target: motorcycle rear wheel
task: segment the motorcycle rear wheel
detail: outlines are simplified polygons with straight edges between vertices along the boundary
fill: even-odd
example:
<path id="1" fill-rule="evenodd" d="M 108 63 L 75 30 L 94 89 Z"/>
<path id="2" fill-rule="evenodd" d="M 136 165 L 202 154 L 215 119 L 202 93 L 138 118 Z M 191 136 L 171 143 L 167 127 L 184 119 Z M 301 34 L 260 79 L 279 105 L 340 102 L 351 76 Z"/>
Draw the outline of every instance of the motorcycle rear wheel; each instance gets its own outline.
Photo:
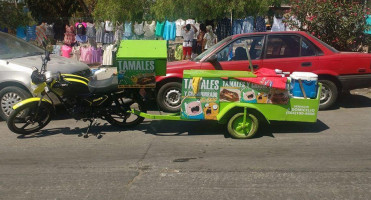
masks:
<path id="1" fill-rule="evenodd" d="M 127 128 L 129 127 L 133 127 L 143 122 L 144 118 L 127 112 L 131 110 L 131 109 L 135 109 L 140 111 L 142 112 L 146 112 L 145 106 L 143 101 L 135 99 L 127 99 L 121 98 L 117 100 L 120 102 L 120 109 L 108 114 L 105 118 L 111 125 L 119 127 L 123 127 Z M 112 107 L 116 107 L 116 104 L 114 100 L 112 103 Z"/>
<path id="2" fill-rule="evenodd" d="M 43 101 L 39 107 L 38 106 L 39 101 L 23 105 L 13 111 L 9 116 L 7 123 L 9 129 L 16 134 L 27 135 L 37 132 L 46 126 L 51 120 L 52 113 L 53 107 L 48 103 L 44 102 Z"/>

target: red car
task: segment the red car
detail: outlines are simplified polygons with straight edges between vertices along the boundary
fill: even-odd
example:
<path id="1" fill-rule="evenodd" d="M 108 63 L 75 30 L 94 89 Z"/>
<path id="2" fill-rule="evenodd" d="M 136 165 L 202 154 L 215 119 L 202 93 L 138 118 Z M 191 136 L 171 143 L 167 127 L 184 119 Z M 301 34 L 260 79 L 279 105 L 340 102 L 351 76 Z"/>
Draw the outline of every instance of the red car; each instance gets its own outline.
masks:
<path id="1" fill-rule="evenodd" d="M 340 52 L 317 38 L 305 32 L 268 32 L 244 34 L 229 36 L 218 43 L 192 60 L 188 61 L 169 62 L 167 65 L 167 75 L 157 77 L 158 88 L 157 103 L 164 111 L 173 112 L 179 111 L 181 98 L 181 82 L 183 71 L 187 69 L 224 70 L 249 70 L 249 63 L 245 49 L 249 47 L 249 50 L 254 68 L 263 68 L 280 69 L 286 72 L 302 71 L 311 72 L 318 74 L 319 80 L 323 85 L 320 105 L 320 109 L 326 109 L 333 105 L 342 91 L 359 88 L 371 87 L 371 54 L 351 52 Z"/>

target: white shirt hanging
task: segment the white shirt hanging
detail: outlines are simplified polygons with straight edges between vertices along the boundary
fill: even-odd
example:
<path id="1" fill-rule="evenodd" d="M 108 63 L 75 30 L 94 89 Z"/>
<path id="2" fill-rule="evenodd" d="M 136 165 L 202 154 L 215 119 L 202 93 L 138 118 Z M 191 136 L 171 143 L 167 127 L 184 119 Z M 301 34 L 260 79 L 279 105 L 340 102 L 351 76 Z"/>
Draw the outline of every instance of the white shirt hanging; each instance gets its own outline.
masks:
<path id="1" fill-rule="evenodd" d="M 176 25 L 176 36 L 178 37 L 182 36 L 182 30 L 183 26 L 184 26 L 186 25 L 186 21 L 182 20 L 183 19 L 179 19 L 175 21 Z"/>

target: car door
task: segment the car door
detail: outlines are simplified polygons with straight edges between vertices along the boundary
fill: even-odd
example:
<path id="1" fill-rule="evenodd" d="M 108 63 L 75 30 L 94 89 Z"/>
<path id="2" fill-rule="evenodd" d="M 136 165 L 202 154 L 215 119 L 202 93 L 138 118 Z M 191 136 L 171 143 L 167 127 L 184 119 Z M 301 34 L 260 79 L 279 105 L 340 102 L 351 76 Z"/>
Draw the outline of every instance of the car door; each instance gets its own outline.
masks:
<path id="1" fill-rule="evenodd" d="M 262 64 L 262 67 L 266 68 L 275 69 L 280 69 L 285 72 L 302 71 L 313 71 L 318 65 L 317 49 L 315 48 L 314 44 L 305 38 L 296 34 L 287 34 L 281 35 L 277 34 L 267 35 L 266 41 L 266 45 L 264 57 Z"/>
<path id="2" fill-rule="evenodd" d="M 207 62 L 203 62 L 201 66 L 202 69 L 211 70 L 232 70 L 245 71 L 249 70 L 249 63 L 246 48 L 248 49 L 251 57 L 254 68 L 258 68 L 262 62 L 262 58 L 261 60 L 264 44 L 264 35 L 258 35 L 256 36 L 240 37 L 227 44 L 223 48 L 210 56 L 214 56 L 214 60 Z"/>

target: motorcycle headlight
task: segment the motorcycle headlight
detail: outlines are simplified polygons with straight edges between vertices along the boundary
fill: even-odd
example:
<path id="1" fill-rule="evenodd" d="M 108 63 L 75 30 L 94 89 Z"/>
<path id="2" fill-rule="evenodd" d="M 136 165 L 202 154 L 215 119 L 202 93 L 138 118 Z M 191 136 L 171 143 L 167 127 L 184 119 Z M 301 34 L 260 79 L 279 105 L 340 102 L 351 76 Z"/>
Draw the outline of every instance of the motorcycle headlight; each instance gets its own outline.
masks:
<path id="1" fill-rule="evenodd" d="M 45 74 L 45 78 L 47 82 L 50 82 L 52 79 L 52 75 L 51 71 L 46 71 Z"/>

